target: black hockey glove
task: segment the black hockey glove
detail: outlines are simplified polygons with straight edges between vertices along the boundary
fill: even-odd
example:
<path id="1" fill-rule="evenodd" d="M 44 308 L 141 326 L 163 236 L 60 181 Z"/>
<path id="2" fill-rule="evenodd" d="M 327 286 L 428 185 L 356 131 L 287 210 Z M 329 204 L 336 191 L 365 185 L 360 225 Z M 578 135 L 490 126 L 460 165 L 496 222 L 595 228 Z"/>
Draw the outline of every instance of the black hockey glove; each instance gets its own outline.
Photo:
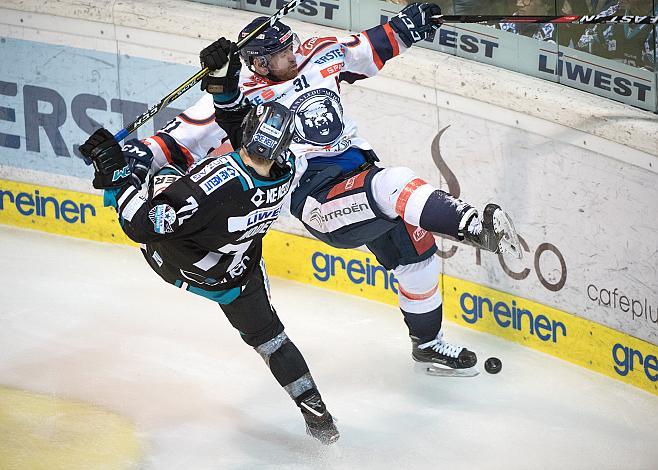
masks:
<path id="1" fill-rule="evenodd" d="M 212 94 L 237 94 L 241 63 L 237 50 L 237 45 L 222 37 L 201 51 L 200 56 L 200 60 L 202 68 L 206 67 L 210 69 L 210 73 L 201 80 L 201 89 Z"/>
<path id="2" fill-rule="evenodd" d="M 95 172 L 93 182 L 94 188 L 99 189 L 116 188 L 124 186 L 131 183 L 131 171 L 124 157 L 121 149 L 111 133 L 107 130 L 102 128 L 95 131 L 79 148 L 81 153 L 92 161 Z"/>
<path id="3" fill-rule="evenodd" d="M 435 31 L 439 28 L 440 23 L 431 20 L 431 16 L 441 15 L 441 10 L 438 5 L 431 3 L 412 3 L 404 8 L 394 17 L 389 22 L 393 30 L 397 33 L 404 44 L 408 47 L 415 43 L 425 39 L 433 40 Z"/>
<path id="4" fill-rule="evenodd" d="M 127 141 L 122 148 L 122 152 L 132 174 L 132 180 L 133 184 L 136 188 L 140 188 L 146 180 L 151 167 L 152 161 L 154 157 L 153 154 L 147 145 L 136 139 L 132 139 Z"/>

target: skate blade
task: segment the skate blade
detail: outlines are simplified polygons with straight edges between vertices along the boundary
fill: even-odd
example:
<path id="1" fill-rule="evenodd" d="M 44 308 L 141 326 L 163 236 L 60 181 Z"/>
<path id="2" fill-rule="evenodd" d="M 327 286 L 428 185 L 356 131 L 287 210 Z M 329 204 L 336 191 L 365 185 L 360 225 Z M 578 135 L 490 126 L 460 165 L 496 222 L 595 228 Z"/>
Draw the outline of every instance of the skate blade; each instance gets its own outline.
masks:
<path id="1" fill-rule="evenodd" d="M 499 249 L 503 252 L 507 253 L 517 259 L 521 260 L 523 255 L 517 233 L 511 220 L 507 214 L 503 210 L 494 211 L 494 230 L 498 232 L 502 231 L 504 235 L 499 242 Z"/>
<path id="2" fill-rule="evenodd" d="M 430 376 L 453 377 L 474 377 L 480 374 L 480 369 L 476 366 L 464 369 L 454 369 L 434 363 L 416 363 L 416 370 Z"/>

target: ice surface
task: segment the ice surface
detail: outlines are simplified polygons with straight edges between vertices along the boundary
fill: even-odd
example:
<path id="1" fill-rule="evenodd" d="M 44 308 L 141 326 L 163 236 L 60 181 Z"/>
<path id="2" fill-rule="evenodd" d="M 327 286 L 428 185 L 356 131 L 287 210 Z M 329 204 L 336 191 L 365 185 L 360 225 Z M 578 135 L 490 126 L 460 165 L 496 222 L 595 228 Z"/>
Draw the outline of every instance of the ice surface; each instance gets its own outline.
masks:
<path id="1" fill-rule="evenodd" d="M 357 469 L 421 468 L 466 469 L 503 468 L 658 469 L 656 438 L 658 397 L 551 357 L 487 335 L 447 324 L 446 339 L 478 351 L 480 362 L 491 355 L 503 359 L 503 371 L 498 375 L 483 374 L 473 378 L 444 378 L 415 374 L 405 327 L 396 308 L 279 279 L 272 279 L 273 300 L 291 338 L 304 354 L 327 405 L 339 421 L 341 441 L 327 449 L 306 435 L 300 413 L 270 374 L 260 357 L 242 342 L 214 303 L 166 285 L 149 269 L 136 248 L 95 243 L 0 226 L 0 258 L 2 265 L 0 288 L 0 385 L 85 401 L 123 415 L 133 421 L 145 447 L 140 469 L 306 468 Z"/>

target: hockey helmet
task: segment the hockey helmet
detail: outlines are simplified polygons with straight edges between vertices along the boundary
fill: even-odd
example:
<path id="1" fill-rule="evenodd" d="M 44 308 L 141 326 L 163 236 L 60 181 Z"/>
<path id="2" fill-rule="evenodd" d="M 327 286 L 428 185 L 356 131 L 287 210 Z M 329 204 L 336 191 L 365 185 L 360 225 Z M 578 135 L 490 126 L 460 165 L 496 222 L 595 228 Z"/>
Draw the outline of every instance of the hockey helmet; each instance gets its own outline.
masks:
<path id="1" fill-rule="evenodd" d="M 251 68 L 252 62 L 252 58 L 261 57 L 268 59 L 268 57 L 287 48 L 292 44 L 295 50 L 299 45 L 299 40 L 296 34 L 292 32 L 291 28 L 280 21 L 276 21 L 274 24 L 245 44 L 240 50 L 240 56 L 248 67 Z M 241 40 L 263 23 L 269 21 L 268 17 L 262 16 L 255 19 L 239 33 L 238 41 Z"/>
<path id="2" fill-rule="evenodd" d="M 242 146 L 250 156 L 254 156 L 269 160 L 281 162 L 287 151 L 293 136 L 294 128 L 294 114 L 285 106 L 276 102 L 269 102 L 252 108 L 243 120 Z"/>

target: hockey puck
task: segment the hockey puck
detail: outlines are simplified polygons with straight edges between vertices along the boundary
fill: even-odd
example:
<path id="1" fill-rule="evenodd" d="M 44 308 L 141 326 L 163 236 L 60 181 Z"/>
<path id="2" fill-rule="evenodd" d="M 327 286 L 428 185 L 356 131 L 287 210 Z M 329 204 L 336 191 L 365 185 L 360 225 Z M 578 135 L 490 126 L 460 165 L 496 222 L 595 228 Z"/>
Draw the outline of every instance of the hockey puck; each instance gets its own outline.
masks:
<path id="1" fill-rule="evenodd" d="M 490 374 L 496 374 L 500 372 L 502 368 L 502 363 L 499 358 L 494 357 L 490 357 L 485 361 L 484 366 L 486 372 Z"/>

